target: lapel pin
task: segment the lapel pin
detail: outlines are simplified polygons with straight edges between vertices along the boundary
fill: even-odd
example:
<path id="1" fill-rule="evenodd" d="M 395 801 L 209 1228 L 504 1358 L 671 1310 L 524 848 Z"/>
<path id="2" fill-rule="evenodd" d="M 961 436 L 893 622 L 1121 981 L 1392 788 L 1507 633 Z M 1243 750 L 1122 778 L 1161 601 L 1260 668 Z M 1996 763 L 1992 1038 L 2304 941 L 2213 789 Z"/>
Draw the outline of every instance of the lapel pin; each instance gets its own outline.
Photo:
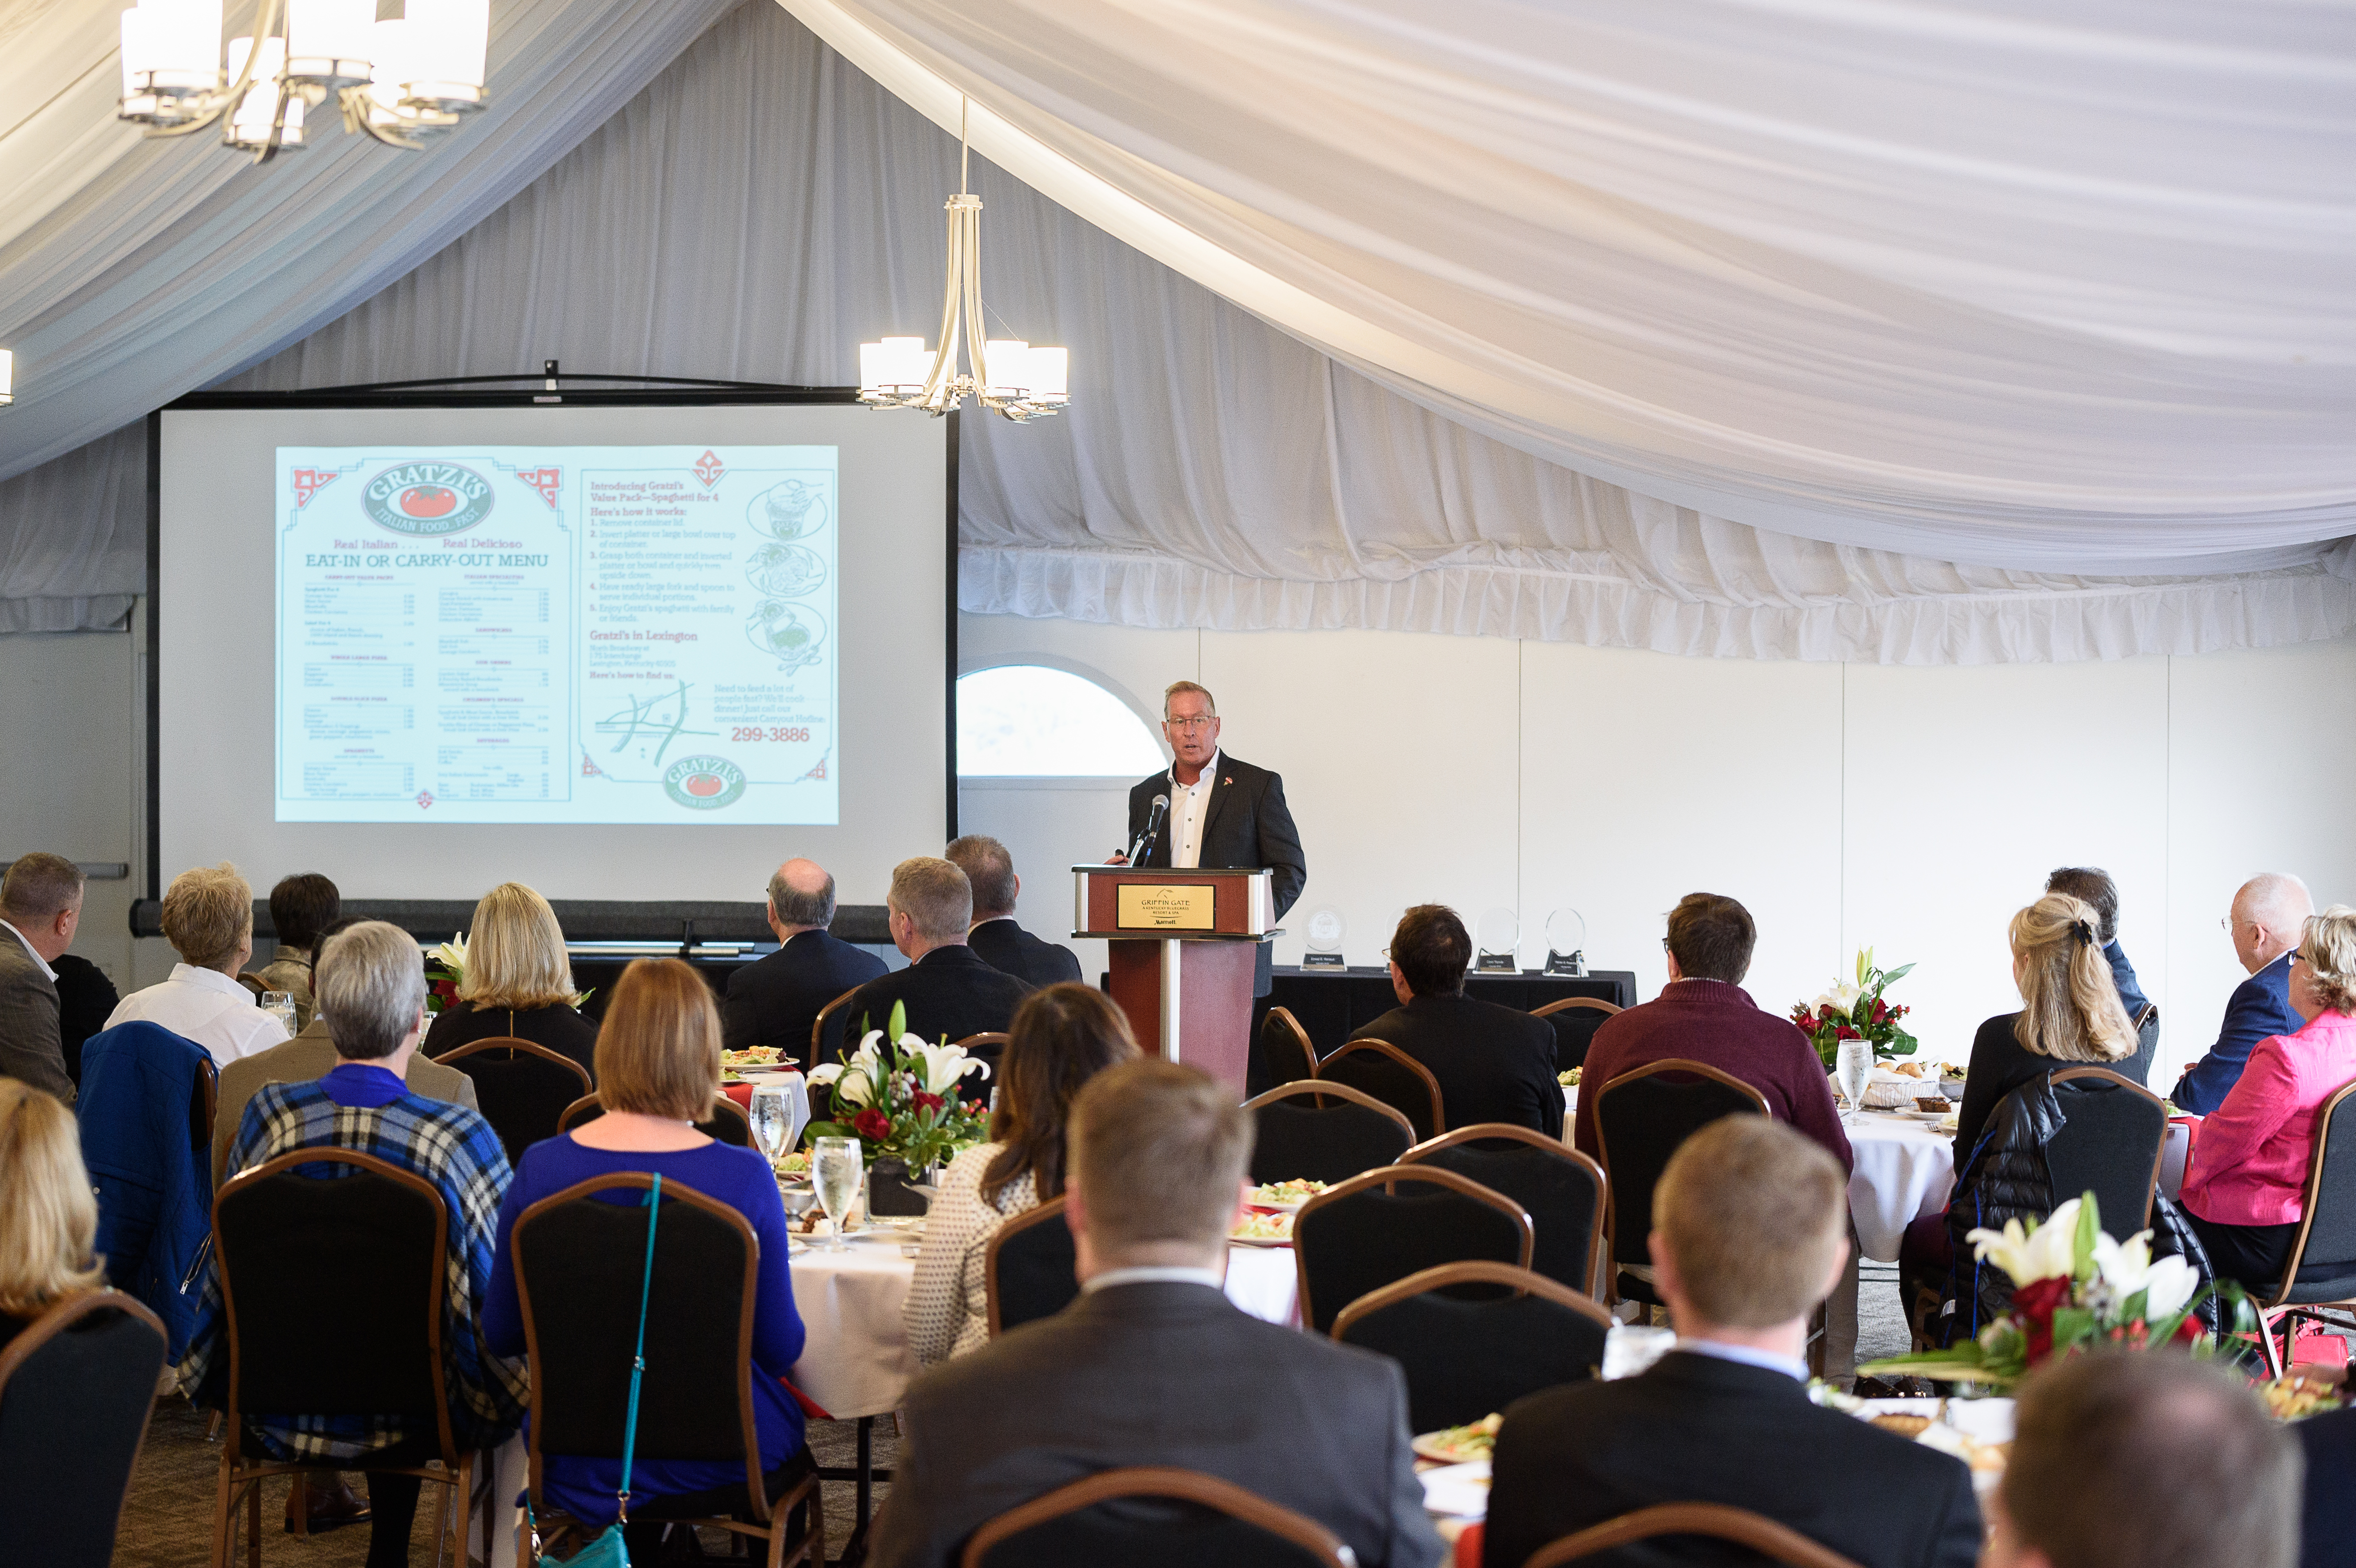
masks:
<path id="1" fill-rule="evenodd" d="M 1232 776 L 1226 776 L 1221 780 L 1223 786 L 1232 784 Z"/>

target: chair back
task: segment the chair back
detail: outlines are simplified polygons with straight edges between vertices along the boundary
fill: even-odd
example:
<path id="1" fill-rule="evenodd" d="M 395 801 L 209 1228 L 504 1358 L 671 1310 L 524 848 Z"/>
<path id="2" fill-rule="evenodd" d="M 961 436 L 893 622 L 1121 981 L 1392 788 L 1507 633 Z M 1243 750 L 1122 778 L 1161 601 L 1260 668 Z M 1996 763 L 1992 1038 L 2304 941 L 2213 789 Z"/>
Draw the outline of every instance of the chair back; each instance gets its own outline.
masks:
<path id="1" fill-rule="evenodd" d="M 1289 1008 L 1274 1005 L 1261 1020 L 1248 1062 L 1248 1083 L 1264 1088 L 1318 1075 L 1319 1057 L 1306 1031 Z"/>
<path id="2" fill-rule="evenodd" d="M 1554 1031 L 1556 1072 L 1582 1066 L 1595 1032 L 1604 1019 L 1622 1009 L 1614 1003 L 1593 997 L 1566 997 L 1533 1009 L 1531 1017 L 1546 1019 Z"/>
<path id="3" fill-rule="evenodd" d="M 480 1112 L 499 1137 L 512 1166 L 529 1146 L 557 1135 L 563 1114 L 594 1088 L 590 1074 L 578 1062 L 543 1046 L 518 1037 L 493 1037 L 469 1043 L 436 1059 L 440 1064 L 466 1073 L 475 1084 Z"/>
<path id="4" fill-rule="evenodd" d="M 1509 1124 L 1477 1124 L 1448 1132 L 1408 1151 L 1398 1162 L 1407 1165 L 1428 1164 L 1451 1170 L 1513 1200 L 1530 1215 L 1536 1232 L 1531 1268 L 1537 1274 L 1578 1293 L 1592 1290 L 1601 1245 L 1607 1184 L 1601 1167 L 1589 1157 L 1533 1129 Z"/>
<path id="5" fill-rule="evenodd" d="M 258 1001 L 272 988 L 258 976 L 248 973 L 241 973 L 233 976 L 237 984 L 247 990 Z"/>
<path id="6" fill-rule="evenodd" d="M 1350 1041 L 1318 1065 L 1318 1079 L 1352 1085 L 1408 1116 L 1417 1140 L 1427 1139 L 1447 1131 L 1441 1091 L 1432 1072 L 1395 1045 L 1378 1040 L 1364 1039 Z"/>
<path id="7" fill-rule="evenodd" d="M 843 1032 L 848 1021 L 843 1010 L 862 986 L 854 986 L 836 997 L 818 1011 L 813 1019 L 809 1063 L 813 1067 L 841 1059 L 846 1053 L 841 1049 Z"/>
<path id="8" fill-rule="evenodd" d="M 443 1333 L 449 1235 L 448 1211 L 435 1186 L 415 1173 L 359 1151 L 322 1147 L 283 1154 L 227 1182 L 213 1198 L 213 1236 L 221 1285 L 229 1364 L 228 1431 L 239 1433 L 241 1412 L 327 1416 L 397 1416 L 414 1432 L 437 1434 L 445 1463 L 457 1464 L 445 1382 Z M 349 1319 L 355 1303 L 366 1303 L 369 1324 L 367 1354 L 353 1354 Z"/>
<path id="9" fill-rule="evenodd" d="M 620 1457 L 647 1254 L 648 1174 L 625 1171 L 591 1179 L 532 1203 L 515 1221 L 511 1246 L 530 1371 L 530 1483 L 534 1499 L 541 1497 L 545 1454 Z M 637 1463 L 669 1460 L 742 1465 L 756 1519 L 768 1519 L 751 1381 L 759 1244 L 750 1223 L 734 1210 L 681 1183 L 665 1180 L 646 1314 L 645 1359 L 635 1451 Z"/>
<path id="10" fill-rule="evenodd" d="M 142 1445 L 166 1349 L 164 1325 L 134 1299 L 110 1290 L 71 1295 L 28 1324 L 0 1353 L 0 1562 L 53 1568 L 109 1568 L 133 1468 Z"/>
<path id="11" fill-rule="evenodd" d="M 1017 1325 L 1056 1315 L 1079 1296 L 1075 1241 L 1065 1219 L 1066 1201 L 1061 1196 L 1007 1220 L 994 1232 L 985 1250 L 984 1265 L 988 1330 L 991 1339 Z"/>
<path id="12" fill-rule="evenodd" d="M 747 1114 L 733 1100 L 723 1095 L 716 1097 L 710 1115 L 693 1124 L 696 1130 L 722 1144 L 738 1147 L 754 1147 Z M 557 1131 L 561 1135 L 600 1117 L 605 1113 L 599 1093 L 592 1093 L 572 1102 L 558 1117 Z"/>
<path id="13" fill-rule="evenodd" d="M 1297 1179 L 1335 1182 L 1397 1162 L 1416 1141 L 1412 1124 L 1405 1114 L 1356 1089 L 1322 1081 L 1303 1081 L 1280 1085 L 1244 1103 L 1255 1118 L 1255 1140 L 1248 1171 L 1255 1184 Z"/>
<path id="14" fill-rule="evenodd" d="M 2315 1113 L 2313 1145 L 2299 1229 L 2294 1238 L 2285 1276 L 2265 1306 L 2342 1302 L 2356 1298 L 2356 1081 L 2337 1089 Z"/>
<path id="15" fill-rule="evenodd" d="M 2159 1010 L 2156 1004 L 2146 1002 L 2131 1021 L 2137 1034 L 2137 1049 L 2131 1056 L 2114 1064 L 2114 1069 L 2132 1083 L 2140 1085 L 2148 1085 L 2151 1068 L 2156 1058 L 2159 1031 Z"/>
<path id="16" fill-rule="evenodd" d="M 2043 1147 L 2056 1204 L 2091 1190 L 2095 1193 L 2104 1229 L 2116 1236 L 2127 1235 L 2148 1225 L 2168 1132 L 2167 1103 L 2118 1072 L 2102 1067 L 2082 1066 L 2052 1072 L 2051 1084 L 2065 1123 Z"/>
<path id="17" fill-rule="evenodd" d="M 1301 1319 L 1316 1332 L 1329 1332 L 1343 1307 L 1373 1291 L 1425 1269 L 1465 1261 L 1492 1261 L 1529 1268 L 1534 1233 L 1530 1216 L 1510 1199 L 1448 1169 L 1428 1165 L 1398 1165 L 1365 1173 L 1309 1200 L 1295 1215 L 1293 1232 Z M 1483 1296 L 1500 1294 L 1494 1286 L 1451 1287 Z"/>
<path id="18" fill-rule="evenodd" d="M 1400 1363 L 1407 1380 L 1410 1431 L 1420 1433 L 1476 1422 L 1533 1392 L 1599 1376 L 1612 1317 L 1590 1296 L 1532 1272 L 1492 1262 L 1465 1262 L 1423 1270 L 1353 1301 L 1335 1317 L 1333 1339 L 1386 1354 Z M 1514 1293 L 1500 1298 L 1468 1300 L 1444 1294 L 1447 1288 L 1469 1285 L 1504 1285 Z"/>
<path id="19" fill-rule="evenodd" d="M 1130 1467 L 1103 1471 L 1055 1489 L 986 1521 L 969 1540 L 958 1560 L 960 1568 L 1035 1568 L 1038 1564 L 1121 1563 L 1126 1568 L 1194 1568 L 1214 1563 L 1224 1568 L 1355 1568 L 1355 1559 L 1326 1527 L 1217 1477 L 1172 1467 Z"/>
<path id="20" fill-rule="evenodd" d="M 954 1043 L 965 1051 L 969 1055 L 988 1064 L 990 1071 L 989 1082 L 994 1084 L 998 1080 L 1002 1056 L 1011 1037 L 1004 1031 L 984 1031 L 969 1036 Z"/>
<path id="21" fill-rule="evenodd" d="M 1689 1135 L 1730 1114 L 1770 1115 L 1764 1096 L 1756 1088 L 1707 1064 L 1685 1059 L 1663 1059 L 1634 1069 L 1593 1091 L 1598 1147 L 1608 1184 L 1607 1231 L 1614 1269 L 1629 1265 L 1650 1268 L 1646 1239 L 1650 1232 L 1655 1188 L 1669 1159 Z"/>
<path id="22" fill-rule="evenodd" d="M 1527 1558 L 1522 1568 L 1549 1568 L 1601 1554 L 1634 1541 L 1666 1537 L 1698 1537 L 1731 1543 L 1786 1568 L 1859 1568 L 1853 1561 L 1762 1515 L 1720 1504 L 1689 1502 L 1655 1505 L 1555 1541 Z M 1699 1561 L 1688 1552 L 1659 1558 L 1665 1561 Z M 1707 1560 L 1727 1560 L 1723 1553 Z"/>

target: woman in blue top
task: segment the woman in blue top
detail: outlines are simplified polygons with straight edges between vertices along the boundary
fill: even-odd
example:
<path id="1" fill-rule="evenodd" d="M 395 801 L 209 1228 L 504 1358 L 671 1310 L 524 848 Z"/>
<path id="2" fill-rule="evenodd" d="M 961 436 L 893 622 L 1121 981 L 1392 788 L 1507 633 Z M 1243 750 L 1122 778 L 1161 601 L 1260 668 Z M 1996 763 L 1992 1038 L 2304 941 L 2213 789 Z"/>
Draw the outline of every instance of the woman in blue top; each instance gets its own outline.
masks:
<path id="1" fill-rule="evenodd" d="M 484 1328 L 490 1345 L 506 1355 L 521 1356 L 526 1344 L 514 1276 L 513 1230 L 516 1220 L 532 1203 L 592 1178 L 619 1172 L 648 1172 L 731 1206 L 750 1221 L 759 1243 L 753 1360 L 753 1393 L 768 1495 L 774 1498 L 798 1482 L 810 1466 L 800 1408 L 781 1383 L 801 1354 L 806 1332 L 795 1304 L 787 1265 L 787 1221 L 770 1165 L 757 1151 L 722 1145 L 694 1129 L 719 1093 L 721 1025 L 710 991 L 687 963 L 667 958 L 632 962 L 615 987 L 596 1042 L 596 1073 L 605 1115 L 524 1151 L 500 1215 Z M 639 1510 L 659 1496 L 669 1513 L 727 1514 L 745 1508 L 743 1466 L 734 1461 L 638 1462 L 632 1472 L 633 1519 L 626 1528 L 633 1563 L 655 1563 L 662 1521 L 642 1520 Z M 547 1499 L 596 1530 L 616 1518 L 620 1460 L 544 1455 L 541 1488 Z M 643 1201 L 636 1190 L 601 1193 L 604 1201 Z"/>

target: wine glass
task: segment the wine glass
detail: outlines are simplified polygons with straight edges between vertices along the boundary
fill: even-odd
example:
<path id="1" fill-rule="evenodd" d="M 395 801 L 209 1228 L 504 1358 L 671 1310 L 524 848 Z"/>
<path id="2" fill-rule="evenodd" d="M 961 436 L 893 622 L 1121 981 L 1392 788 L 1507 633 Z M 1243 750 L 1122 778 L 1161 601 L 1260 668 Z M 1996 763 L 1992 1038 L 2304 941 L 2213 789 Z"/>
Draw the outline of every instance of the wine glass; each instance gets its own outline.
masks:
<path id="1" fill-rule="evenodd" d="M 1870 1040 L 1850 1040 L 1839 1043 L 1837 1069 L 1842 1092 L 1847 1099 L 1852 1114 L 1864 1110 L 1863 1096 L 1873 1065 L 1873 1050 Z"/>
<path id="2" fill-rule="evenodd" d="M 794 1131 L 792 1111 L 786 1086 L 782 1082 L 755 1082 L 752 1089 L 747 1115 L 754 1139 L 772 1165 L 786 1153 Z"/>
<path id="3" fill-rule="evenodd" d="M 819 1201 L 834 1227 L 824 1250 L 844 1251 L 843 1228 L 848 1217 L 857 1200 L 864 1177 L 861 1141 L 854 1137 L 820 1137 L 815 1141 L 812 1157 L 812 1181 Z"/>
<path id="4" fill-rule="evenodd" d="M 290 992 L 273 990 L 263 992 L 260 997 L 258 1004 L 262 1010 L 279 1019 L 290 1039 L 296 1034 L 296 1007 Z"/>

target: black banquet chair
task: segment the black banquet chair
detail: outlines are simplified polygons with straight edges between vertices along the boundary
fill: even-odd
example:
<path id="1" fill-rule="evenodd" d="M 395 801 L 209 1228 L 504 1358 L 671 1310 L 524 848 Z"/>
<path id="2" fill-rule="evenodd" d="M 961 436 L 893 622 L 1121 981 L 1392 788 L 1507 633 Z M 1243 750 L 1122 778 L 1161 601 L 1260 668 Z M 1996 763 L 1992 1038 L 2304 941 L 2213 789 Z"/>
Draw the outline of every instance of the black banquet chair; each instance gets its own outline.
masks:
<path id="1" fill-rule="evenodd" d="M 2169 1111 L 2164 1100 L 2114 1070 L 2083 1065 L 2051 1072 L 2051 1083 L 2064 1121 L 2044 1147 L 2055 1203 L 2094 1191 L 2105 1231 L 2125 1237 L 2148 1225 L 2164 1153 Z"/>
<path id="2" fill-rule="evenodd" d="M 1430 1138 L 1447 1130 L 1442 1095 L 1436 1078 L 1425 1066 L 1391 1043 L 1371 1039 L 1352 1040 L 1319 1064 L 1317 1080 L 1352 1086 L 1406 1115 L 1418 1140 Z"/>
<path id="3" fill-rule="evenodd" d="M 633 1520 L 669 1520 L 760 1541 L 768 1564 L 825 1562 L 819 1477 L 804 1452 L 766 1476 L 761 1469 L 751 1358 L 760 1246 L 749 1222 L 734 1210 L 680 1183 L 665 1182 L 646 1309 L 644 1364 L 635 1452 L 639 1460 L 738 1461 L 745 1477 L 726 1515 L 677 1512 L 660 1495 L 632 1501 Z M 529 1456 L 532 1508 L 545 1545 L 572 1553 L 589 1531 L 546 1502 L 541 1491 L 543 1454 L 620 1456 L 648 1249 L 648 1173 L 622 1172 L 594 1178 L 535 1202 L 516 1219 L 511 1245 L 530 1357 Z"/>
<path id="4" fill-rule="evenodd" d="M 960 1568 L 1040 1568 L 1044 1565 L 1119 1563 L 1124 1568 L 1194 1568 L 1214 1563 L 1223 1568 L 1355 1568 L 1355 1559 L 1324 1526 L 1218 1477 L 1172 1467 L 1126 1467 L 1104 1471 L 1067 1484 L 986 1521 L 969 1539 L 958 1560 Z"/>
<path id="5" fill-rule="evenodd" d="M 1473 1124 L 1420 1144 L 1400 1157 L 1401 1165 L 1427 1164 L 1451 1170 L 1515 1200 L 1530 1215 L 1536 1233 L 1532 1270 L 1581 1295 L 1594 1291 L 1602 1237 L 1607 1185 L 1601 1167 L 1585 1155 L 1533 1129 L 1509 1124 Z"/>
<path id="6" fill-rule="evenodd" d="M 1859 1568 L 1852 1560 L 1763 1515 L 1720 1504 L 1687 1502 L 1656 1505 L 1627 1514 L 1548 1543 L 1528 1558 L 1522 1568 L 1547 1568 L 1599 1557 L 1620 1563 L 1632 1555 L 1618 1550 L 1632 1543 L 1666 1537 L 1687 1537 L 1683 1551 L 1644 1557 L 1645 1562 L 1764 1562 L 1788 1568 Z M 1693 1544 L 1693 1537 L 1728 1543 L 1741 1550 L 1702 1557 Z"/>
<path id="7" fill-rule="evenodd" d="M 469 1043 L 434 1060 L 468 1076 L 475 1085 L 480 1112 L 498 1136 L 512 1166 L 530 1145 L 556 1136 L 566 1112 L 594 1090 L 591 1075 L 578 1062 L 547 1048 L 518 1037 L 494 1037 Z"/>
<path id="8" fill-rule="evenodd" d="M 1594 997 L 1568 997 L 1535 1008 L 1530 1016 L 1547 1020 L 1555 1034 L 1555 1065 L 1558 1072 L 1582 1066 L 1597 1029 L 1608 1018 L 1622 1009 L 1615 1004 Z"/>
<path id="9" fill-rule="evenodd" d="M 1628 1299 L 1652 1306 L 1662 1305 L 1651 1285 L 1649 1238 L 1655 1189 L 1670 1157 L 1691 1134 L 1730 1114 L 1770 1115 L 1764 1096 L 1755 1088 L 1708 1064 L 1683 1059 L 1665 1059 L 1645 1064 L 1593 1089 L 1598 1147 L 1608 1186 L 1607 1229 L 1612 1264 L 1605 1302 Z"/>
<path id="10" fill-rule="evenodd" d="M 1286 1083 L 1245 1102 L 1255 1119 L 1255 1139 L 1249 1171 L 1255 1184 L 1301 1179 L 1333 1183 L 1397 1162 L 1416 1141 L 1413 1125 L 1405 1115 L 1362 1092 L 1320 1080 Z"/>
<path id="11" fill-rule="evenodd" d="M 1430 1267 L 1466 1261 L 1492 1261 L 1528 1269 L 1534 1243 L 1530 1217 L 1514 1200 L 1451 1171 L 1427 1165 L 1399 1165 L 1366 1172 L 1308 1200 L 1295 1215 L 1293 1233 L 1301 1320 L 1316 1332 L 1328 1334 L 1343 1307 L 1376 1289 Z M 1464 1293 L 1493 1296 L 1501 1293 L 1491 1286 L 1453 1287 Z"/>
<path id="12" fill-rule="evenodd" d="M 1247 1059 L 1247 1094 L 1255 1096 L 1280 1084 L 1318 1075 L 1319 1055 L 1305 1030 L 1288 1008 L 1272 1006 L 1261 1021 Z"/>
<path id="13" fill-rule="evenodd" d="M 0 1563 L 54 1568 L 109 1568 L 132 1471 L 145 1434 L 166 1355 L 166 1331 L 154 1315 L 134 1298 L 111 1290 L 70 1296 L 31 1322 L 0 1353 Z"/>
<path id="14" fill-rule="evenodd" d="M 696 1130 L 722 1144 L 740 1147 L 754 1147 L 747 1114 L 731 1099 L 723 1096 L 715 1100 L 711 1116 L 693 1124 Z M 592 1093 L 575 1100 L 560 1115 L 556 1129 L 561 1135 L 600 1117 L 605 1113 L 599 1094 Z"/>
<path id="15" fill-rule="evenodd" d="M 2322 1307 L 2356 1311 L 2356 1082 L 2339 1088 L 2319 1110 L 2299 1230 L 2295 1234 L 2282 1281 L 2245 1283 L 2261 1315 L 2263 1346 L 2270 1371 L 2281 1374 L 2298 1319 L 2322 1320 Z M 2283 1341 L 2278 1349 L 2274 1333 L 2279 1327 Z"/>
<path id="16" fill-rule="evenodd" d="M 1537 1391 L 1599 1376 L 1612 1317 L 1590 1296 L 1527 1270 L 1491 1262 L 1465 1262 L 1424 1270 L 1360 1297 L 1340 1311 L 1332 1331 L 1333 1339 L 1389 1356 L 1400 1363 L 1407 1380 L 1410 1429 L 1419 1434 L 1475 1422 Z M 1513 1293 L 1499 1298 L 1462 1299 L 1444 1293 L 1467 1285 L 1504 1286 Z"/>
<path id="17" fill-rule="evenodd" d="M 994 1339 L 1006 1329 L 1056 1314 L 1078 1296 L 1076 1244 L 1065 1218 L 1066 1200 L 1061 1196 L 1006 1221 L 993 1234 L 985 1251 L 984 1270 L 988 1333 Z"/>

